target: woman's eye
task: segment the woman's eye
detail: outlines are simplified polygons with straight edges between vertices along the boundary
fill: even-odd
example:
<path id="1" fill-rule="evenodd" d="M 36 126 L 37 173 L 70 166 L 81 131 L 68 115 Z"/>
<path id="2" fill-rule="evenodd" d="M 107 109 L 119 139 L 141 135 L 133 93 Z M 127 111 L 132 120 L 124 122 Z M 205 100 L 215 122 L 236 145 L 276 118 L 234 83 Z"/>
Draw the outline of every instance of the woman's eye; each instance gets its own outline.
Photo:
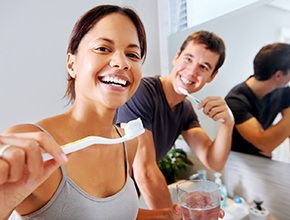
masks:
<path id="1" fill-rule="evenodd" d="M 127 53 L 127 56 L 135 59 L 140 59 L 139 55 L 133 53 L 129 53 L 128 55 Z"/>
<path id="2" fill-rule="evenodd" d="M 191 58 L 189 57 L 185 57 L 185 61 L 187 62 L 191 62 Z"/>
<path id="3" fill-rule="evenodd" d="M 107 48 L 103 47 L 98 47 L 94 50 L 105 52 L 108 52 L 109 50 Z"/>

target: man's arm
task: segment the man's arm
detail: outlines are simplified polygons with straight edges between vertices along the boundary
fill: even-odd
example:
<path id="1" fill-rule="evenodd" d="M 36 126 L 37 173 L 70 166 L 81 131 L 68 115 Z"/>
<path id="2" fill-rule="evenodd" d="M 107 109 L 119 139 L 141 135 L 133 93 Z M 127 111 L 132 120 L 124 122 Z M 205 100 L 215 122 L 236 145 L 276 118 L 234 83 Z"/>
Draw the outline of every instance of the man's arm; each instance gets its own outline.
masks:
<path id="1" fill-rule="evenodd" d="M 221 171 L 226 163 L 231 148 L 232 136 L 232 132 L 234 124 L 234 119 L 231 111 L 224 100 L 219 97 L 208 97 L 200 102 L 199 108 L 203 108 L 203 112 L 215 121 L 223 121 L 220 122 L 216 137 L 214 141 L 212 141 L 203 129 L 199 127 L 192 128 L 186 131 L 183 131 L 182 134 L 185 140 L 202 163 L 209 169 L 217 171 Z"/>
<path id="2" fill-rule="evenodd" d="M 133 164 L 133 170 L 135 179 L 143 197 L 146 203 L 150 209 L 154 209 L 167 208 L 171 207 L 172 203 L 170 195 L 166 181 L 156 162 L 156 158 L 152 132 L 145 128 L 145 133 L 138 137 L 138 147 L 136 155 Z"/>
<path id="3" fill-rule="evenodd" d="M 266 154 L 269 154 L 287 138 L 290 136 L 290 107 L 287 108 L 283 110 L 282 115 L 282 119 L 276 124 L 272 126 L 265 130 L 264 131 L 262 127 L 255 117 L 253 117 L 246 121 L 240 124 L 236 125 L 236 127 L 241 136 L 256 147 Z"/>
<path id="4" fill-rule="evenodd" d="M 283 109 L 281 112 L 282 117 L 284 117 L 284 120 L 287 120 L 287 116 L 288 117 L 290 113 L 289 108 L 290 110 L 290 107 L 286 108 L 288 109 Z M 290 137 L 290 131 L 288 137 L 289 139 Z"/>

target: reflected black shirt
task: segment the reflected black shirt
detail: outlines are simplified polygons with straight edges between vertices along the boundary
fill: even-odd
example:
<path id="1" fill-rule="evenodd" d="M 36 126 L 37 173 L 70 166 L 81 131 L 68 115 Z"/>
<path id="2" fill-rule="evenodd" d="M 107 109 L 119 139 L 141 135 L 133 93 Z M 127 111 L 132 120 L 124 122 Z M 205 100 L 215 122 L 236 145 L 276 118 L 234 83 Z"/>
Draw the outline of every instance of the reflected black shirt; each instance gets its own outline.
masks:
<path id="1" fill-rule="evenodd" d="M 243 82 L 234 87 L 228 94 L 225 98 L 228 105 L 232 111 L 235 119 L 235 124 L 240 124 L 253 117 L 255 117 L 260 123 L 264 130 L 270 127 L 273 123 L 278 114 L 284 109 L 290 107 L 290 91 L 289 87 L 279 88 L 268 94 L 264 98 L 260 100 L 256 96 L 252 91 L 246 84 L 246 82 Z M 260 154 L 260 150 L 250 143 L 243 138 L 239 133 L 235 127 L 233 131 L 232 144 L 232 150 L 235 151 L 264 157 L 264 155 Z"/>

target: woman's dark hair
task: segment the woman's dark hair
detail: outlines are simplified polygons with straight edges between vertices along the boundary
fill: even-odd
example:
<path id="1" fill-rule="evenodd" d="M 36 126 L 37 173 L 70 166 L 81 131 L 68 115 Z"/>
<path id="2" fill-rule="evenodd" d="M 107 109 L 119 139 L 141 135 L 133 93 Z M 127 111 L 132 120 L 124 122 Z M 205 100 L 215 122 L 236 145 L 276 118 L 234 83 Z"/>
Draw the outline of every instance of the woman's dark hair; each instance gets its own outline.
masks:
<path id="1" fill-rule="evenodd" d="M 90 31 L 97 22 L 106 16 L 113 13 L 118 13 L 128 17 L 134 24 L 136 28 L 140 45 L 141 53 L 141 57 L 144 61 L 146 57 L 147 51 L 147 43 L 145 29 L 143 24 L 140 18 L 134 10 L 129 8 L 112 5 L 101 5 L 91 9 L 82 16 L 80 18 L 74 26 L 70 38 L 67 50 L 67 53 L 76 54 L 78 50 L 79 45 L 84 36 Z M 73 103 L 75 99 L 75 79 L 68 74 L 68 79 L 67 77 L 68 82 L 67 89 L 64 96 L 69 98 L 69 103 Z"/>
<path id="2" fill-rule="evenodd" d="M 254 77 L 258 80 L 263 81 L 267 80 L 273 76 L 271 75 L 274 75 L 276 71 L 282 71 L 284 75 L 286 75 L 290 69 L 290 45 L 285 43 L 272 43 L 274 44 L 269 44 L 262 47 L 255 57 L 253 62 L 254 70 Z"/>
<path id="3" fill-rule="evenodd" d="M 202 30 L 197 32 L 196 32 L 188 36 L 181 46 L 180 49 L 180 53 L 185 49 L 187 45 L 191 42 L 199 44 L 203 44 L 206 45 L 206 49 L 208 49 L 212 52 L 216 53 L 220 56 L 219 57 L 218 61 L 214 69 L 213 73 L 215 73 L 223 64 L 225 59 L 226 53 L 225 55 L 226 48 L 223 40 L 218 36 L 215 33 Z"/>

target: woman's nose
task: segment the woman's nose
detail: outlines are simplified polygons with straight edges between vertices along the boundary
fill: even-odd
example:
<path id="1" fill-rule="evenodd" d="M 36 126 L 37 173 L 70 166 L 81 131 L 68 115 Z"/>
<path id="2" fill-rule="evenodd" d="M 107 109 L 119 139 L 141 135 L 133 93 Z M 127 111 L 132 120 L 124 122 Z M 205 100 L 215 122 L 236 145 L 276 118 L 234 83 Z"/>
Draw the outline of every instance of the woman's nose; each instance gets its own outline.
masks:
<path id="1" fill-rule="evenodd" d="M 110 66 L 113 67 L 120 69 L 130 69 L 130 64 L 128 60 L 128 59 L 125 54 L 119 52 L 115 52 L 117 53 L 114 53 L 110 62 Z"/>

